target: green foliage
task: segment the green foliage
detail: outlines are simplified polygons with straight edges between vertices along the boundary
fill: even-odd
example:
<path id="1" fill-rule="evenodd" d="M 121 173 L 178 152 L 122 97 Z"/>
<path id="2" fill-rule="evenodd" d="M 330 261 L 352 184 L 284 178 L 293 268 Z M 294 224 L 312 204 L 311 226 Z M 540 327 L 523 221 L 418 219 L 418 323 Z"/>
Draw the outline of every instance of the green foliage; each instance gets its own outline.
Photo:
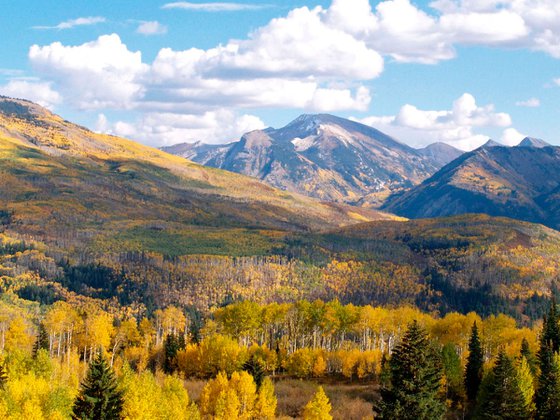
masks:
<path id="1" fill-rule="evenodd" d="M 80 392 L 74 404 L 72 417 L 76 420 L 118 420 L 122 418 L 123 402 L 122 391 L 118 389 L 116 377 L 103 355 L 100 352 L 91 363 L 86 377 L 82 384 Z"/>
<path id="2" fill-rule="evenodd" d="M 166 337 L 164 345 L 164 361 L 163 366 L 164 372 L 170 374 L 174 373 L 177 369 L 177 353 L 185 348 L 185 343 L 184 336 L 180 334 L 169 333 Z"/>
<path id="3" fill-rule="evenodd" d="M 507 356 L 502 350 L 498 355 L 494 367 L 484 380 L 480 392 L 475 418 L 480 419 L 501 419 L 506 420 L 529 419 L 531 416 L 530 407 L 527 400 L 527 394 L 523 392 L 526 384 L 521 385 L 519 374 L 515 367 L 513 360 Z"/>
<path id="4" fill-rule="evenodd" d="M 445 377 L 446 391 L 446 397 L 456 406 L 460 406 L 465 397 L 465 393 L 463 383 L 463 372 L 460 358 L 453 343 L 447 343 L 442 350 L 442 363 Z"/>
<path id="5" fill-rule="evenodd" d="M 541 420 L 556 418 L 560 418 L 560 368 L 558 356 L 554 353 L 551 341 L 541 340 L 541 344 L 538 355 L 540 373 L 538 379 L 537 390 L 535 398 L 536 408 L 536 418 Z"/>
<path id="6" fill-rule="evenodd" d="M 476 322 L 472 326 L 470 341 L 469 342 L 469 355 L 467 361 L 465 373 L 465 388 L 469 402 L 475 402 L 477 395 L 482 379 L 484 359 L 483 358 L 482 348 L 478 332 L 478 328 Z"/>
<path id="7" fill-rule="evenodd" d="M 36 357 L 38 352 L 41 350 L 49 351 L 49 339 L 48 334 L 45 328 L 43 322 L 39 323 L 39 324 L 37 337 L 33 348 L 33 353 L 34 357 Z"/>
<path id="8" fill-rule="evenodd" d="M 248 372 L 253 378 L 258 390 L 261 386 L 265 377 L 265 373 L 263 365 L 260 359 L 253 355 L 243 364 L 242 369 Z"/>
<path id="9" fill-rule="evenodd" d="M 409 327 L 401 342 L 394 351 L 389 362 L 391 375 L 390 387 L 381 389 L 380 418 L 387 419 L 433 420 L 438 419 L 444 419 L 445 407 L 439 396 L 441 385 L 442 371 L 441 362 L 437 353 L 432 347 L 426 331 L 415 320 Z"/>

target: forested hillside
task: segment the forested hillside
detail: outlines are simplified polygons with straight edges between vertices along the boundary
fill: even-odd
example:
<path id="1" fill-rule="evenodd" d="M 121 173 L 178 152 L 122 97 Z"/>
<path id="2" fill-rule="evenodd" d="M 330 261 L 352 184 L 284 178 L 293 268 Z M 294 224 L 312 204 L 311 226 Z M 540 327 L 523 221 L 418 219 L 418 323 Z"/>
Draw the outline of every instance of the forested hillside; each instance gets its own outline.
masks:
<path id="1" fill-rule="evenodd" d="M 532 416 L 550 395 L 543 384 L 531 388 L 533 382 L 557 381 L 556 348 L 538 339 L 551 296 L 557 296 L 560 271 L 560 233 L 540 225 L 480 215 L 409 221 L 379 212 L 323 203 L 273 189 L 253 179 L 203 167 L 123 139 L 93 134 L 25 101 L 1 100 L 0 128 L 0 418 L 65 419 L 98 409 L 90 393 L 106 395 L 112 411 L 128 419 L 269 418 L 286 416 L 310 418 L 368 418 L 374 414 L 397 419 L 400 382 L 410 376 L 437 378 L 418 385 L 434 412 L 454 418 L 492 413 L 487 396 L 524 392 L 523 412 Z M 472 353 L 470 330 L 475 322 L 480 330 L 480 365 L 475 376 L 484 380 L 479 397 L 463 379 Z M 524 378 L 513 391 L 496 389 L 495 375 Z M 420 376 L 403 369 L 407 358 L 426 361 Z M 556 338 L 557 313 L 546 315 L 545 330 Z M 409 401 L 414 418 L 426 418 L 414 411 L 418 401 Z M 408 354 L 406 348 L 417 348 L 420 353 Z"/>

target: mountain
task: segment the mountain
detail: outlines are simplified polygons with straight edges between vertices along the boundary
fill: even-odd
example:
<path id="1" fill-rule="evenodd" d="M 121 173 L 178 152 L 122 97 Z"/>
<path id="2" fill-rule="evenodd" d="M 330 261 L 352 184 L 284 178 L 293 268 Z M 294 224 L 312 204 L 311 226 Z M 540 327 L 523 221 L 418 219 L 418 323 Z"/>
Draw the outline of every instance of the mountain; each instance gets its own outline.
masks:
<path id="1" fill-rule="evenodd" d="M 543 140 L 541 139 L 536 138 L 526 137 L 519 143 L 518 147 L 534 147 L 539 148 L 550 147 L 551 145 Z"/>
<path id="2" fill-rule="evenodd" d="M 240 173 L 258 178 L 277 188 L 307 195 L 329 201 L 371 206 L 376 206 L 383 202 L 389 193 L 414 186 L 432 174 L 444 165 L 459 156 L 461 152 L 448 145 L 437 144 L 421 150 L 416 150 L 373 128 L 356 122 L 326 114 L 314 115 L 302 115 L 283 128 L 277 129 L 270 128 L 247 133 L 237 142 L 226 145 L 213 146 L 198 143 L 193 145 L 177 145 L 162 150 L 185 157 L 201 164 Z"/>
<path id="3" fill-rule="evenodd" d="M 449 164 L 418 186 L 405 193 L 391 197 L 383 208 L 403 216 L 414 218 L 435 217 L 469 213 L 484 213 L 496 216 L 505 216 L 544 224 L 556 228 L 560 227 L 558 200 L 560 192 L 560 147 L 542 147 L 540 142 L 535 146 L 528 146 L 532 140 L 527 140 L 522 147 L 483 147 L 466 154 Z"/>
<path id="4" fill-rule="evenodd" d="M 210 232 L 214 232 L 216 246 L 226 247 L 223 238 L 218 238 L 218 230 L 239 240 L 273 242 L 273 235 L 260 236 L 258 229 L 275 230 L 304 230 L 321 229 L 392 216 L 371 210 L 324 203 L 302 196 L 278 190 L 252 178 L 198 165 L 187 160 L 122 138 L 98 134 L 64 120 L 32 102 L 0 97 L 0 215 L 6 215 L 9 225 L 17 234 L 57 244 L 62 247 L 108 244 L 119 245 L 116 235 L 138 244 L 158 237 L 161 245 L 196 243 L 195 237 L 202 237 L 208 243 Z"/>
<path id="5" fill-rule="evenodd" d="M 427 146 L 427 147 L 418 150 L 419 153 L 436 164 L 442 167 L 454 160 L 463 154 L 464 152 L 449 145 L 441 142 L 437 142 Z"/>

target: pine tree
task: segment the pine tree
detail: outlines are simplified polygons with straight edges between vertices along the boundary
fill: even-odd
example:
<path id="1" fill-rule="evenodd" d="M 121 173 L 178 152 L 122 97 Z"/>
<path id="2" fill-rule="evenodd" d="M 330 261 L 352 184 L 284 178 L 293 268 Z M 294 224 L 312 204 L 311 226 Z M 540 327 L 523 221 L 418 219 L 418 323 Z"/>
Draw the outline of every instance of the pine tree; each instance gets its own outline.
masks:
<path id="1" fill-rule="evenodd" d="M 541 342 L 550 343 L 552 348 L 553 352 L 558 352 L 560 349 L 560 314 L 557 307 L 556 301 L 557 300 L 553 299 L 549 311 L 548 316 L 545 316 L 543 320 L 543 327 L 541 337 Z"/>
<path id="2" fill-rule="evenodd" d="M 468 400 L 473 403 L 476 399 L 477 395 L 482 379 L 483 367 L 484 362 L 482 348 L 478 332 L 478 328 L 476 322 L 472 326 L 469 344 L 469 355 L 467 359 L 464 382 Z"/>
<path id="3" fill-rule="evenodd" d="M 33 355 L 34 359 L 36 357 L 39 350 L 43 349 L 48 351 L 49 349 L 49 337 L 47 332 L 42 322 L 39 325 L 38 333 L 33 349 Z"/>
<path id="4" fill-rule="evenodd" d="M 444 418 L 445 406 L 439 395 L 441 387 L 442 371 L 441 363 L 438 352 L 434 350 L 428 338 L 427 332 L 414 321 L 409 327 L 401 342 L 395 349 L 389 362 L 390 372 L 390 386 L 382 388 L 381 392 L 382 400 L 380 406 L 380 418 L 387 419 L 395 419 L 434 420 Z"/>
<path id="5" fill-rule="evenodd" d="M 177 354 L 180 349 L 180 342 L 178 338 L 175 334 L 171 333 L 166 336 L 164 347 L 164 360 L 163 369 L 165 373 L 170 374 L 176 371 L 177 367 Z"/>
<path id="6" fill-rule="evenodd" d="M 253 378 L 259 390 L 263 381 L 265 374 L 263 366 L 261 361 L 253 355 L 243 365 L 242 369 L 250 374 Z"/>
<path id="7" fill-rule="evenodd" d="M 122 392 L 118 389 L 115 375 L 113 371 L 102 354 L 99 354 L 90 364 L 87 375 L 81 386 L 80 392 L 74 404 L 72 418 L 75 420 L 115 420 L 122 418 L 123 399 Z"/>
<path id="8" fill-rule="evenodd" d="M 512 420 L 527 419 L 531 418 L 531 414 L 527 406 L 527 402 L 520 386 L 518 372 L 515 367 L 512 359 L 507 356 L 503 350 L 500 350 L 494 367 L 485 379 L 480 390 L 479 403 L 475 416 L 478 419 L 493 419 Z"/>
<path id="9" fill-rule="evenodd" d="M 538 356 L 540 371 L 535 399 L 536 407 L 536 419 L 555 419 L 560 418 L 560 383 L 558 357 L 554 352 L 552 348 L 552 343 L 541 340 L 541 345 Z"/>
<path id="10" fill-rule="evenodd" d="M 520 360 L 524 358 L 527 362 L 532 374 L 535 376 L 537 372 L 537 361 L 534 354 L 532 353 L 530 349 L 529 344 L 526 338 L 522 339 L 520 354 Z"/>
<path id="11" fill-rule="evenodd" d="M 329 399 L 320 385 L 317 391 L 312 400 L 308 402 L 304 409 L 303 416 L 303 420 L 332 420 L 332 415 L 330 414 L 332 407 L 330 403 Z"/>

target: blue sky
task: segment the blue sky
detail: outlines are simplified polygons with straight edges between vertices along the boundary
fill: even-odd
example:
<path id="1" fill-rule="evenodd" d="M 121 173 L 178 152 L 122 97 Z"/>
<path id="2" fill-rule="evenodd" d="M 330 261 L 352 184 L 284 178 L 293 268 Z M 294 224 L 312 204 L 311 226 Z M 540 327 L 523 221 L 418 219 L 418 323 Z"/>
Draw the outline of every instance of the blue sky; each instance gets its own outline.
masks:
<path id="1" fill-rule="evenodd" d="M 66 118 L 100 131 L 126 136 L 154 146 L 196 141 L 218 143 L 236 140 L 244 131 L 270 126 L 283 126 L 301 113 L 325 112 L 356 119 L 380 129 L 416 147 L 441 140 L 464 149 L 476 148 L 490 137 L 513 145 L 527 134 L 560 145 L 559 125 L 560 115 L 560 6 L 556 0 L 451 0 L 417 1 L 406 0 L 260 1 L 227 2 L 105 1 L 38 1 L 14 2 L 3 0 L 3 12 L 0 16 L 0 94 L 28 98 L 47 106 Z"/>

